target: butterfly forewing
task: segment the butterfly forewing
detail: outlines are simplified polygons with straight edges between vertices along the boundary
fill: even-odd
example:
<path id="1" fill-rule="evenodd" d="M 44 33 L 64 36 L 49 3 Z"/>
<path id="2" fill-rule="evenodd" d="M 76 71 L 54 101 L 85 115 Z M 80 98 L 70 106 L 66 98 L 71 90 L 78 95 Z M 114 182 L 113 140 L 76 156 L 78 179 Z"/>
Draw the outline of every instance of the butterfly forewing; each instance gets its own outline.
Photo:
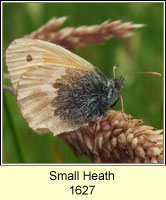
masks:
<path id="1" fill-rule="evenodd" d="M 6 61 L 8 68 L 8 69 L 14 89 L 17 89 L 17 85 L 23 73 L 37 65 L 54 64 L 64 67 L 66 66 L 87 71 L 91 71 L 95 67 L 88 62 L 80 57 L 61 47 L 57 45 L 46 42 L 45 41 L 28 39 L 17 39 L 12 42 L 8 48 L 6 52 Z"/>

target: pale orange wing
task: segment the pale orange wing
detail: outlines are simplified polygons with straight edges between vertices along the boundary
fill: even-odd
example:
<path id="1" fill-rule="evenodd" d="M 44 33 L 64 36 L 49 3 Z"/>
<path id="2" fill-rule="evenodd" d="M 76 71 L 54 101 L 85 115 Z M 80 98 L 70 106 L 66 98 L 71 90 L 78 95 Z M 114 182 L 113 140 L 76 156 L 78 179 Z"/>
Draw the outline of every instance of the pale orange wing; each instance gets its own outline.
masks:
<path id="1" fill-rule="evenodd" d="M 66 68 L 75 68 L 75 70 L 81 70 L 91 72 L 95 67 L 85 60 L 63 48 L 59 46 L 46 42 L 38 40 L 24 39 L 17 39 L 9 46 L 6 52 L 6 62 L 13 86 L 16 91 L 16 98 L 23 116 L 33 130 L 39 133 L 46 133 L 51 132 L 55 135 L 67 131 L 71 131 L 80 127 L 75 125 L 65 122 L 57 116 L 54 115 L 55 108 L 51 104 L 52 100 L 57 96 L 57 89 L 53 87 L 53 84 L 62 76 L 66 74 Z"/>
<path id="2" fill-rule="evenodd" d="M 66 66 L 74 68 L 81 69 L 86 71 L 90 71 L 94 70 L 94 66 L 87 61 L 82 58 L 63 48 L 57 45 L 47 42 L 39 40 L 27 39 L 15 39 L 9 46 L 6 51 L 6 61 L 9 73 L 14 89 L 17 89 L 18 82 L 23 73 L 25 73 L 28 69 L 32 68 L 37 65 L 51 64 L 51 65 L 55 64 L 61 66 Z"/>
<path id="3" fill-rule="evenodd" d="M 51 132 L 55 135 L 67 131 L 71 131 L 76 129 L 80 126 L 73 125 L 62 120 L 57 116 L 54 115 L 55 107 L 51 105 L 52 100 L 57 96 L 57 89 L 53 87 L 55 80 L 65 74 L 65 68 L 60 66 L 55 68 L 55 65 L 51 66 L 51 65 L 44 64 L 43 66 L 35 67 L 23 74 L 19 82 L 17 93 L 17 101 L 21 110 L 23 116 L 33 130 L 41 134 Z"/>

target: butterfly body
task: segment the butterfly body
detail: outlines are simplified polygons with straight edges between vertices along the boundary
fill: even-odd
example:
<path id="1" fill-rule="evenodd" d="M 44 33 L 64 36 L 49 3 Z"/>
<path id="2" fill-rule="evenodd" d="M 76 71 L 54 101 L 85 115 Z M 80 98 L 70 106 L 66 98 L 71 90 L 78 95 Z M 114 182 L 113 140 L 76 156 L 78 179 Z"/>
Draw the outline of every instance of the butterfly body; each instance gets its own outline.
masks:
<path id="1" fill-rule="evenodd" d="M 13 41 L 6 51 L 6 61 L 13 86 L 16 91 L 16 98 L 23 116 L 33 130 L 39 133 L 44 133 L 51 132 L 55 135 L 64 132 L 74 130 L 88 123 L 97 117 L 103 115 L 108 110 L 117 102 L 119 90 L 123 87 L 124 78 L 109 80 L 95 67 L 85 60 L 57 45 L 51 44 L 50 43 L 38 40 L 24 39 L 19 39 L 14 41 Z"/>

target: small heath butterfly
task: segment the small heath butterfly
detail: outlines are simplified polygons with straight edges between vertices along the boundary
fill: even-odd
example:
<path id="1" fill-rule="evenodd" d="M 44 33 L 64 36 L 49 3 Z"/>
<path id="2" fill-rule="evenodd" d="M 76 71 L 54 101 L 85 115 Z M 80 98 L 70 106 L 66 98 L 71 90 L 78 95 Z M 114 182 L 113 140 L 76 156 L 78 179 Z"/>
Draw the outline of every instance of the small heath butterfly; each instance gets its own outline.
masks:
<path id="1" fill-rule="evenodd" d="M 29 39 L 16 39 L 8 46 L 6 53 L 6 62 L 13 87 L 16 92 L 16 99 L 23 117 L 34 131 L 39 133 L 39 134 L 51 132 L 55 135 L 57 135 L 63 132 L 71 131 L 75 130 L 93 120 L 98 116 L 102 116 L 105 112 L 114 106 L 118 100 L 118 94 L 124 83 L 124 78 L 122 77 L 116 78 L 109 80 L 95 67 L 84 59 L 57 45 L 45 41 Z"/>

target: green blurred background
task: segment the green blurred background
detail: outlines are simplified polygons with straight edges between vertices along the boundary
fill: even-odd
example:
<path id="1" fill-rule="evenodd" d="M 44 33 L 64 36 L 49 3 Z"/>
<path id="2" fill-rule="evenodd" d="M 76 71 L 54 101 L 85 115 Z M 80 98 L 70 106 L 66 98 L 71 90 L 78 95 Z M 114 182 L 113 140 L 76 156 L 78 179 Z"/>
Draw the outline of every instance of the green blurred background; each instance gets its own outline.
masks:
<path id="1" fill-rule="evenodd" d="M 58 17 L 65 16 L 70 17 L 61 27 L 71 26 L 92 25 L 99 24 L 108 19 L 114 20 L 131 21 L 134 23 L 146 24 L 145 28 L 137 29 L 134 36 L 129 39 L 121 39 L 115 38 L 105 42 L 101 45 L 89 45 L 75 52 L 89 61 L 99 68 L 108 78 L 112 78 L 112 66 L 117 65 L 117 75 L 129 74 L 140 71 L 154 71 L 163 73 L 163 3 L 4 3 L 3 6 L 3 53 L 12 40 L 19 38 L 35 30 L 54 16 Z M 58 137 L 54 137 L 51 133 L 44 135 L 39 135 L 32 131 L 22 117 L 19 110 L 14 97 L 9 93 L 5 91 L 3 93 L 3 163 L 87 163 L 90 161 L 85 157 L 75 157 L 69 147 L 61 141 Z M 121 93 L 123 96 L 125 112 L 130 114 L 136 118 L 143 119 L 145 123 L 159 129 L 163 128 L 163 79 L 157 76 L 143 75 L 126 76 L 125 87 Z M 121 109 L 120 102 L 114 108 L 116 111 Z M 7 79 L 2 82 L 6 85 L 11 85 Z M 6 66 L 4 61 L 3 71 L 7 72 Z"/>

